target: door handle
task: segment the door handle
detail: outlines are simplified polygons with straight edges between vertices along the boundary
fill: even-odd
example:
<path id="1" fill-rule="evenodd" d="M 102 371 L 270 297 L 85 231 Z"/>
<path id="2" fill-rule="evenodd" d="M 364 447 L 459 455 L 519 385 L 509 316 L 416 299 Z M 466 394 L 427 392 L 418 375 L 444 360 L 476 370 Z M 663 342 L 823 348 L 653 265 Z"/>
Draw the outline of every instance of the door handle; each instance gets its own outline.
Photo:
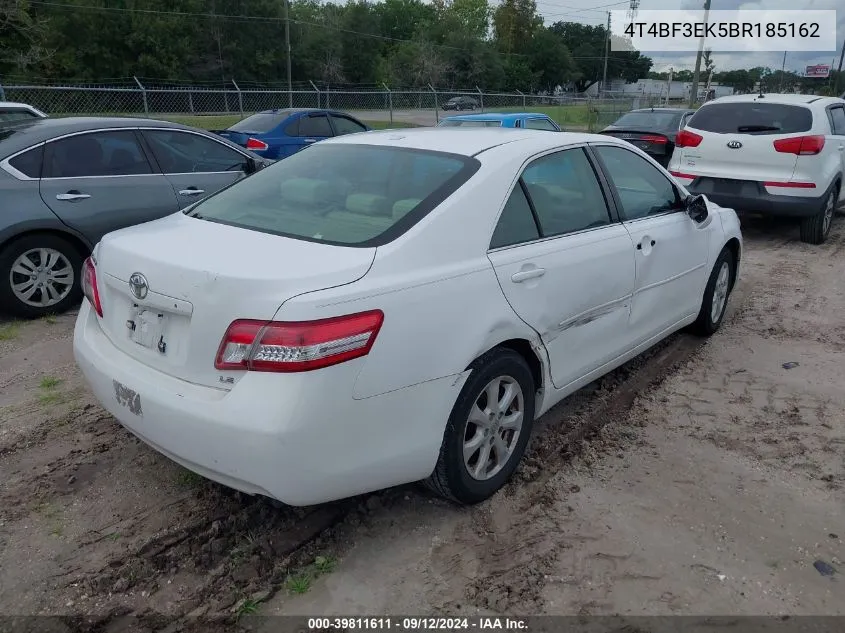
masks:
<path id="1" fill-rule="evenodd" d="M 637 248 L 638 250 L 642 250 L 643 244 L 648 240 L 644 240 L 637 244 Z M 656 242 L 654 239 L 650 240 L 650 244 L 652 247 L 655 246 Z"/>
<path id="2" fill-rule="evenodd" d="M 178 194 L 185 196 L 192 196 L 201 194 L 205 193 L 204 190 L 199 189 L 195 188 L 187 188 L 189 189 L 180 190 Z"/>
<path id="3" fill-rule="evenodd" d="M 72 190 L 65 193 L 56 195 L 56 199 L 62 201 L 69 201 L 73 202 L 81 200 L 91 198 L 90 194 L 85 194 L 80 192 L 76 190 Z"/>
<path id="4" fill-rule="evenodd" d="M 545 274 L 545 269 L 541 268 L 534 268 L 532 269 L 518 272 L 513 274 L 511 278 L 513 283 L 520 283 L 527 280 L 540 277 Z"/>
<path id="5" fill-rule="evenodd" d="M 842 152 L 845 151 L 845 145 L 842 145 L 838 146 L 838 151 Z"/>
<path id="6" fill-rule="evenodd" d="M 316 142 L 317 139 L 307 138 L 303 140 L 305 141 L 303 142 L 308 143 L 312 143 Z"/>

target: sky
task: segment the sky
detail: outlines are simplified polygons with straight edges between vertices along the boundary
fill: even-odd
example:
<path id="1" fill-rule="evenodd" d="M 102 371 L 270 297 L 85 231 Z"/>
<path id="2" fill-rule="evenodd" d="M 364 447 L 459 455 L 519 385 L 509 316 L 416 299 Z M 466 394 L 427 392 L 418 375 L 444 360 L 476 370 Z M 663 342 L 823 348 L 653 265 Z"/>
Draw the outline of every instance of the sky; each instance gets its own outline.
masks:
<path id="1" fill-rule="evenodd" d="M 840 48 L 835 52 L 791 52 L 786 55 L 786 70 L 802 73 L 807 65 L 832 64 L 834 69 L 838 64 L 842 43 L 845 38 L 845 0 L 763 0 L 759 2 L 750 2 L 746 0 L 711 0 L 711 10 L 754 9 L 758 10 L 837 9 L 837 41 Z M 608 10 L 625 10 L 628 5 L 627 1 L 612 3 L 612 0 L 536 0 L 539 13 L 544 17 L 547 26 L 557 21 L 571 21 L 594 25 L 606 24 Z M 727 70 L 765 66 L 780 70 L 783 62 L 783 52 L 745 54 L 741 53 L 721 53 L 714 50 L 712 54 L 716 72 Z M 654 72 L 665 72 L 672 66 L 675 70 L 694 69 L 696 53 L 668 52 L 654 53 L 640 51 L 654 60 Z M 703 3 L 689 0 L 641 0 L 639 10 L 658 10 L 703 8 Z"/>

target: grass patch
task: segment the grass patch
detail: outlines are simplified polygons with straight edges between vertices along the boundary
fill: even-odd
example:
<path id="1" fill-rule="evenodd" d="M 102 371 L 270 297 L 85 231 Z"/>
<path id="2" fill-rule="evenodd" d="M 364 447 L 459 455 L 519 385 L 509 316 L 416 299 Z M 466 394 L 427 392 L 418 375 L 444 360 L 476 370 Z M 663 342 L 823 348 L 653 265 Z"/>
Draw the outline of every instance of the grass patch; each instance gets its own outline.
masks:
<path id="1" fill-rule="evenodd" d="M 16 323 L 9 323 L 0 327 L 0 341 L 10 341 L 15 339 L 19 336 L 20 329 L 19 325 Z"/>
<path id="2" fill-rule="evenodd" d="M 312 564 L 289 576 L 285 582 L 285 587 L 290 593 L 299 594 L 307 593 L 310 589 L 314 581 L 321 576 L 332 572 L 336 568 L 337 562 L 335 558 L 327 556 L 317 556 Z"/>
<path id="3" fill-rule="evenodd" d="M 181 469 L 177 476 L 177 481 L 180 485 L 190 487 L 198 486 L 203 482 L 203 478 L 196 473 L 187 469 Z"/>
<path id="4" fill-rule="evenodd" d="M 52 405 L 62 402 L 66 395 L 56 390 L 63 380 L 52 376 L 43 376 L 39 384 L 39 388 L 41 392 L 38 397 L 39 402 L 43 405 Z"/>
<path id="5" fill-rule="evenodd" d="M 58 321 L 57 320 L 56 316 L 52 314 L 48 314 L 41 318 L 46 323 L 51 325 L 56 323 Z"/>
<path id="6" fill-rule="evenodd" d="M 236 612 L 236 617 L 239 618 L 247 615 L 251 615 L 256 613 L 259 607 L 259 603 L 251 599 L 245 599 L 238 608 Z"/>
<path id="7" fill-rule="evenodd" d="M 61 379 L 51 376 L 44 376 L 40 382 L 39 388 L 43 390 L 51 390 L 55 388 L 62 383 Z"/>

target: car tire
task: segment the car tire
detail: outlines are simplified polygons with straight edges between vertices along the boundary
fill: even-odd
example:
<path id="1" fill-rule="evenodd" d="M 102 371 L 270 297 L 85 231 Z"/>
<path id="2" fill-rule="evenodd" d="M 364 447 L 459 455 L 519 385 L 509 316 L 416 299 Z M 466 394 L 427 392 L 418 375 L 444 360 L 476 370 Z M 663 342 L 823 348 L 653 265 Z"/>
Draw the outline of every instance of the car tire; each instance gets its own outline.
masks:
<path id="1" fill-rule="evenodd" d="M 839 185 L 837 182 L 829 191 L 822 209 L 815 215 L 801 220 L 800 229 L 800 237 L 801 241 L 808 244 L 817 245 L 823 244 L 826 240 L 830 232 L 837 205 L 839 192 Z"/>
<path id="2" fill-rule="evenodd" d="M 75 246 L 67 240 L 55 235 L 47 234 L 33 234 L 16 239 L 5 246 L 0 253 L 0 309 L 22 318 L 36 318 L 63 312 L 80 301 L 82 296 L 81 285 L 81 268 L 83 257 Z M 44 289 L 36 289 L 28 303 L 14 287 L 26 283 L 26 276 L 19 272 L 13 272 L 13 268 L 18 271 L 32 269 L 34 275 L 46 275 L 42 281 Z M 55 300 L 45 305 L 37 305 L 48 284 L 55 293 Z M 63 272 L 61 276 L 51 277 L 48 271 L 39 270 L 39 264 L 54 262 L 50 265 L 51 272 Z M 42 253 L 47 254 L 48 260 L 42 262 Z M 30 287 L 24 285 L 23 292 L 30 291 Z M 62 284 L 59 280 L 70 282 Z M 37 279 L 32 283 L 40 283 Z"/>
<path id="3" fill-rule="evenodd" d="M 736 264 L 735 258 L 732 252 L 726 248 L 722 250 L 715 263 L 710 276 L 706 285 L 701 308 L 697 318 L 690 328 L 692 332 L 700 336 L 709 337 L 718 330 L 722 322 L 733 287 L 735 278 Z"/>
<path id="4" fill-rule="evenodd" d="M 437 463 L 433 472 L 424 483 L 437 494 L 459 504 L 474 504 L 488 499 L 508 481 L 518 467 L 531 433 L 535 409 L 535 385 L 530 368 L 522 356 L 512 350 L 496 347 L 471 364 L 471 372 L 459 395 L 448 419 Z M 486 394 L 494 392 L 498 395 L 497 403 L 491 407 Z M 506 398 L 512 395 L 512 401 L 507 405 Z M 499 449 L 504 453 L 503 459 L 499 459 Z M 499 407 L 503 402 L 506 406 L 503 412 Z"/>

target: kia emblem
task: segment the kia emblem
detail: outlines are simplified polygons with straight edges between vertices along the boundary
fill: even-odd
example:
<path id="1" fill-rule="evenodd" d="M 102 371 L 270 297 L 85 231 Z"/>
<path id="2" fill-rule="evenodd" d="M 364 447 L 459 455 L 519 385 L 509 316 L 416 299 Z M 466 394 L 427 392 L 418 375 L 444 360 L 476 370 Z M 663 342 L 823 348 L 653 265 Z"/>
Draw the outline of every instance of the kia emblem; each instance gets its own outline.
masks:
<path id="1" fill-rule="evenodd" d="M 727 147 L 733 149 L 738 149 L 742 147 L 742 143 L 738 141 L 734 140 L 727 142 Z"/>

